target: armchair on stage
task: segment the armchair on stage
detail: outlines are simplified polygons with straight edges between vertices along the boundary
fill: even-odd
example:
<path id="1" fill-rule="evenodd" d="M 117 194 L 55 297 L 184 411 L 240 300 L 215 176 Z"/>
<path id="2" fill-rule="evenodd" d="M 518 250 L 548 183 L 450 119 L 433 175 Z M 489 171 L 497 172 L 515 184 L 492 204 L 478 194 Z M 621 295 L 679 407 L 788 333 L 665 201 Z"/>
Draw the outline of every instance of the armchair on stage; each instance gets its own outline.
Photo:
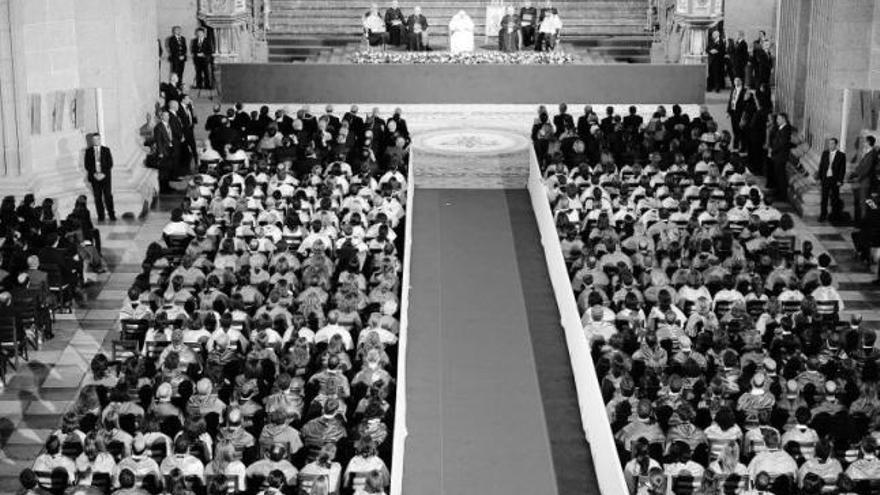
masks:
<path id="1" fill-rule="evenodd" d="M 450 53 L 470 52 L 474 51 L 474 24 L 472 20 L 463 9 L 453 16 L 449 23 L 449 31 L 450 35 L 449 44 Z"/>

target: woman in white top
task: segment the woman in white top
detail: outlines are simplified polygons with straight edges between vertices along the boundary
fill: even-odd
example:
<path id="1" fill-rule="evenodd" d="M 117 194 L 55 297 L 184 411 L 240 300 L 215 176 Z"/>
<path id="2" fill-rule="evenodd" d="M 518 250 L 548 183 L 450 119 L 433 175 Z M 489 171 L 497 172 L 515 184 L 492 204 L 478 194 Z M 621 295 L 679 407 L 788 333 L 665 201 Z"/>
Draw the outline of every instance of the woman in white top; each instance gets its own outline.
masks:
<path id="1" fill-rule="evenodd" d="M 223 474 L 229 479 L 236 479 L 236 491 L 243 491 L 245 486 L 246 468 L 244 464 L 240 461 L 235 459 L 235 449 L 232 443 L 224 441 L 218 445 L 215 454 L 214 460 L 205 467 L 205 475 L 209 476 Z"/>
<path id="2" fill-rule="evenodd" d="M 713 475 L 713 479 L 726 479 L 731 476 L 736 475 L 744 482 L 748 473 L 746 466 L 739 461 L 740 455 L 740 449 L 738 444 L 734 441 L 729 441 L 723 448 L 720 454 L 716 460 L 710 463 L 708 469 Z M 746 487 L 745 483 L 741 483 L 739 487 Z M 735 492 L 740 494 L 740 491 Z"/>
<path id="3" fill-rule="evenodd" d="M 327 495 L 338 494 L 340 485 L 340 477 L 342 473 L 342 468 L 339 462 L 334 462 L 337 450 L 335 445 L 331 444 L 327 444 L 322 447 L 317 459 L 303 467 L 299 474 L 301 485 L 304 478 L 326 477 L 327 481 Z"/>
<path id="4" fill-rule="evenodd" d="M 369 437 L 358 442 L 357 449 L 357 454 L 350 460 L 344 474 L 344 487 L 353 489 L 356 493 L 365 489 L 371 483 L 381 490 L 382 490 L 390 485 L 390 476 L 386 465 L 382 459 L 378 457 L 375 444 Z"/>

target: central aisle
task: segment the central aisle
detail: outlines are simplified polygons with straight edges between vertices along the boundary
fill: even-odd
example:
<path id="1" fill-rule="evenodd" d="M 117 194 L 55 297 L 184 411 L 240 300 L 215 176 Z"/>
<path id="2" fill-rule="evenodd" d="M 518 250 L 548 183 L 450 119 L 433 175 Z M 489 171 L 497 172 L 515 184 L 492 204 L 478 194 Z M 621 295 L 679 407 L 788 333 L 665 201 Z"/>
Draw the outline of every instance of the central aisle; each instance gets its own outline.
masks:
<path id="1" fill-rule="evenodd" d="M 580 424 L 569 366 L 561 374 L 559 364 L 568 362 L 554 301 L 549 299 L 555 318 L 544 328 L 535 328 L 542 316 L 529 313 L 524 288 L 518 263 L 529 263 L 529 277 L 545 262 L 538 243 L 538 255 L 526 260 L 514 241 L 535 241 L 537 232 L 533 217 L 529 223 L 518 217 L 532 214 L 526 191 L 431 189 L 418 189 L 415 195 L 407 367 L 407 430 L 403 490 L 404 495 L 514 494 L 595 493 L 595 478 Z M 538 331 L 546 332 L 547 345 L 532 346 Z M 530 227 L 535 236 L 513 231 Z M 542 287 L 549 288 L 545 268 L 539 272 L 545 280 Z M 536 351 L 555 355 L 536 356 Z"/>

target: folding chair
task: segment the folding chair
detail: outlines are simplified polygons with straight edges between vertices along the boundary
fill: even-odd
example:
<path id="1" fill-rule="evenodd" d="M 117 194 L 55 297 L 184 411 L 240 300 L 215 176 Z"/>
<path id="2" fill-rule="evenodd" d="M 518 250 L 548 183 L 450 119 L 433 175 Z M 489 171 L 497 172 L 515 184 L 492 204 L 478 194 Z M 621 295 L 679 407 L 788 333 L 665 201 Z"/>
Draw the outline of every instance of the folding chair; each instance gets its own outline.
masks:
<path id="1" fill-rule="evenodd" d="M 839 305 L 838 301 L 822 301 L 816 300 L 816 312 L 820 319 L 835 321 L 837 318 L 839 311 Z"/>
<path id="2" fill-rule="evenodd" d="M 671 492 L 676 495 L 692 495 L 700 492 L 702 485 L 702 477 L 697 477 L 685 475 L 671 477 Z"/>
<path id="3" fill-rule="evenodd" d="M 137 356 L 139 347 L 137 341 L 123 340 L 113 340 L 111 343 L 111 361 L 115 363 L 121 363 L 130 358 Z"/>
<path id="4" fill-rule="evenodd" d="M 180 260 L 183 256 L 191 240 L 191 237 L 186 235 L 165 235 L 164 239 L 167 247 L 165 251 L 164 256 L 169 263 L 173 266 L 179 264 Z"/>
<path id="5" fill-rule="evenodd" d="M 6 358 L 13 356 L 13 369 L 17 369 L 19 364 L 19 356 L 26 360 L 27 348 L 20 333 L 20 329 L 15 316 L 9 315 L 5 316 L 0 316 L 0 351 Z"/>

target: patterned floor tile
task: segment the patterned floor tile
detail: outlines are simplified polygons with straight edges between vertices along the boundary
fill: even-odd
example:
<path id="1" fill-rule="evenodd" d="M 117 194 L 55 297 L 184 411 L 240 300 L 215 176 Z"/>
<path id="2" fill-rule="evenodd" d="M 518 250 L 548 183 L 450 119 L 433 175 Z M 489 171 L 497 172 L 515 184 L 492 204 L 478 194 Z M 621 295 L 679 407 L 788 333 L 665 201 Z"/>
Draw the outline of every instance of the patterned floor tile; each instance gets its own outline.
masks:
<path id="1" fill-rule="evenodd" d="M 30 445 L 42 445 L 55 428 L 47 429 L 36 429 L 25 427 L 21 428 L 16 428 L 7 441 L 7 445 L 21 444 Z"/>

